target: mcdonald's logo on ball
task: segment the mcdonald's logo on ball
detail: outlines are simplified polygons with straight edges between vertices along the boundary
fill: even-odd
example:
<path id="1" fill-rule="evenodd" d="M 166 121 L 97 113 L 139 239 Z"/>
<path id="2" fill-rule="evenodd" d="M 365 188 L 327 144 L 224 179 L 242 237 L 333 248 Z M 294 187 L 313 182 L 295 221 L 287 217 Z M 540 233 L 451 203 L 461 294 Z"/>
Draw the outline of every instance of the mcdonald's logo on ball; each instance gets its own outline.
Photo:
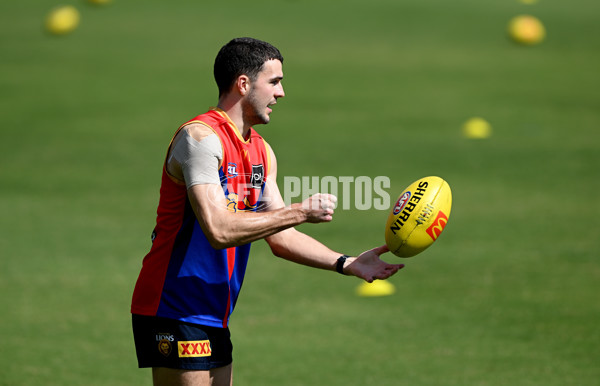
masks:
<path id="1" fill-rule="evenodd" d="M 429 226 L 426 230 L 427 234 L 435 241 L 439 236 L 447 224 L 448 218 L 442 211 L 439 211 L 438 214 L 433 222 L 431 226 Z"/>

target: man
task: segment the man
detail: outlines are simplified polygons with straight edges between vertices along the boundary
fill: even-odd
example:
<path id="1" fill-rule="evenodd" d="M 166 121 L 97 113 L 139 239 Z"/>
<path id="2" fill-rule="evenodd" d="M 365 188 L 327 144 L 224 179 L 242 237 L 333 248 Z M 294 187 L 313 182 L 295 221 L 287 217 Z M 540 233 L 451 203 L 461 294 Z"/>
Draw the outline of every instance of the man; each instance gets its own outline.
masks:
<path id="1" fill-rule="evenodd" d="M 268 43 L 249 38 L 233 39 L 220 50 L 215 61 L 214 74 L 219 90 L 218 106 L 182 125 L 174 135 L 164 164 L 157 219 L 151 251 L 146 255 L 133 295 L 132 306 L 134 338 L 140 367 L 152 367 L 154 385 L 232 385 L 232 348 L 228 326 L 229 318 L 237 300 L 249 255 L 250 242 L 265 238 L 275 255 L 297 263 L 359 277 L 369 282 L 387 278 L 404 266 L 384 263 L 378 256 L 388 251 L 384 246 L 367 251 L 355 258 L 334 251 L 312 238 L 296 230 L 294 226 L 304 223 L 328 222 L 332 220 L 336 198 L 328 194 L 316 194 L 301 203 L 285 206 L 276 182 L 277 164 L 273 150 L 251 126 L 269 123 L 273 105 L 284 96 L 282 67 L 283 57 L 277 49 Z"/>

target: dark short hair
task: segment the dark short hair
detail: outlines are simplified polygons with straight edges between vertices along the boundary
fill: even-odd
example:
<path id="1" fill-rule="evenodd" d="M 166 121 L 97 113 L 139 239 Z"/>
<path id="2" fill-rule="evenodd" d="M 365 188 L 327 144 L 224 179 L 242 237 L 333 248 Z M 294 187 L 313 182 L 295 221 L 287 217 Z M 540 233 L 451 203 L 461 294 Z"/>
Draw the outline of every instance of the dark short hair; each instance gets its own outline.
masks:
<path id="1" fill-rule="evenodd" d="M 276 59 L 283 63 L 283 58 L 279 50 L 272 45 L 266 42 L 252 38 L 245 37 L 233 39 L 220 49 L 215 60 L 214 67 L 214 75 L 219 91 L 219 96 L 229 91 L 236 79 L 241 75 L 247 75 L 251 80 L 255 80 L 258 74 L 266 61 Z"/>

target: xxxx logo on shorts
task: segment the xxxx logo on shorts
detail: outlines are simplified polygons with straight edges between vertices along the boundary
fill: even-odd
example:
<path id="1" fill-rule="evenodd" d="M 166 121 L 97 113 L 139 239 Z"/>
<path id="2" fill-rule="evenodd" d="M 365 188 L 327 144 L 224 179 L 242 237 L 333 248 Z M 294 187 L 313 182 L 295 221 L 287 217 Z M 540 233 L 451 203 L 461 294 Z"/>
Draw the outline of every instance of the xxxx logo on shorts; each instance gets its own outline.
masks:
<path id="1" fill-rule="evenodd" d="M 180 358 L 187 357 L 204 357 L 211 356 L 212 351 L 210 345 L 210 340 L 205 340 L 201 341 L 178 341 L 178 353 Z"/>

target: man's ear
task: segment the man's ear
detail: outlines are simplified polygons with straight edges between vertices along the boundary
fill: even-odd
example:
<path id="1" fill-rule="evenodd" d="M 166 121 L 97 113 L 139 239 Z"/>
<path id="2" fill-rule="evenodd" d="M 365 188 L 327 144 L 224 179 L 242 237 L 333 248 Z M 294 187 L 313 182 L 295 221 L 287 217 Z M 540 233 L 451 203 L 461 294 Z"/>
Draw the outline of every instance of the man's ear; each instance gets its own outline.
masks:
<path id="1" fill-rule="evenodd" d="M 240 75 L 237 79 L 236 83 L 236 87 L 240 95 L 244 96 L 250 91 L 251 83 L 250 78 L 246 75 Z"/>

